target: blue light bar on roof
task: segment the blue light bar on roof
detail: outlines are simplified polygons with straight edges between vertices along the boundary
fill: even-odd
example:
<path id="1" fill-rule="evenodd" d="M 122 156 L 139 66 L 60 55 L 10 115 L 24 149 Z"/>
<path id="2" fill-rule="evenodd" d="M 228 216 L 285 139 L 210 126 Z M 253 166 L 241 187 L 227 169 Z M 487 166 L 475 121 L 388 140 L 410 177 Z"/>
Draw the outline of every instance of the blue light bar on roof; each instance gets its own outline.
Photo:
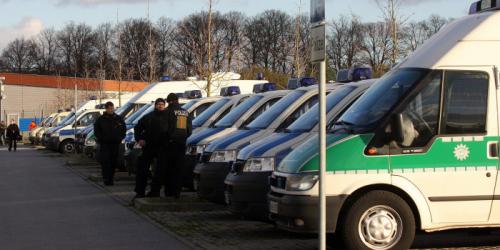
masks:
<path id="1" fill-rule="evenodd" d="M 241 94 L 241 91 L 239 87 L 237 86 L 227 86 L 229 87 L 225 87 L 221 88 L 220 95 L 223 96 L 232 96 Z"/>
<path id="2" fill-rule="evenodd" d="M 277 85 L 274 83 L 265 83 L 261 84 L 255 84 L 253 89 L 253 93 L 262 93 L 266 92 L 273 91 L 277 90 Z"/>
<path id="3" fill-rule="evenodd" d="M 500 0 L 482 0 L 480 1 L 479 1 L 472 3 L 469 10 L 469 14 L 473 14 L 482 12 L 500 9 Z"/>
<path id="4" fill-rule="evenodd" d="M 198 99 L 202 97 L 202 93 L 201 90 L 187 90 L 189 91 L 185 91 L 184 96 L 188 99 Z"/>

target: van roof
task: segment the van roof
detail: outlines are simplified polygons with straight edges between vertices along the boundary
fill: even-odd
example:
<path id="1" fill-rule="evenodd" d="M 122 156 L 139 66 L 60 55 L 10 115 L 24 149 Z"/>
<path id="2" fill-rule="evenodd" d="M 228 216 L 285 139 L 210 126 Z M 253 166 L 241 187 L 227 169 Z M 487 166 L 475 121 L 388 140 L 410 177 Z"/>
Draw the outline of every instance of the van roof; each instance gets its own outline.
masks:
<path id="1" fill-rule="evenodd" d="M 500 21 L 500 12 L 496 11 L 492 11 L 463 17 L 456 20 L 447 25 L 400 64 L 399 67 L 428 68 L 435 68 L 455 66 L 485 66 L 500 65 L 500 32 L 497 32 Z"/>

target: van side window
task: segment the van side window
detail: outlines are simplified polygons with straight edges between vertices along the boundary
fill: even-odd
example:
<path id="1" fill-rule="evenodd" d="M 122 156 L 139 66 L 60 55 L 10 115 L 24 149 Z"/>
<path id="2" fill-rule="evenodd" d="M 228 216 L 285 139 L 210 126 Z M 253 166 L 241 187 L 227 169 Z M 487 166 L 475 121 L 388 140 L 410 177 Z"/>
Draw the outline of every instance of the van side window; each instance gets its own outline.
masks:
<path id="1" fill-rule="evenodd" d="M 195 109 L 192 113 L 192 117 L 193 119 L 195 118 L 204 111 L 210 107 L 213 103 L 205 103 L 201 105 Z"/>
<path id="2" fill-rule="evenodd" d="M 486 133 L 486 122 L 487 108 L 488 86 L 489 78 L 487 73 L 470 71 L 450 71 L 446 73 L 444 87 L 444 104 L 441 128 L 441 134 L 482 134 Z"/>
<path id="3" fill-rule="evenodd" d="M 215 119 L 209 126 L 210 127 L 214 127 L 217 122 L 219 121 L 231 111 L 231 108 L 229 107 L 227 107 L 225 111 L 224 109 L 224 112 Z"/>
<path id="4" fill-rule="evenodd" d="M 87 113 L 84 117 L 83 116 L 80 120 L 78 125 L 81 126 L 88 126 L 94 123 L 100 115 L 101 114 L 97 112 Z"/>
<path id="5" fill-rule="evenodd" d="M 414 98 L 406 107 L 402 114 L 403 116 L 405 139 L 400 146 L 405 147 L 425 147 L 429 142 L 438 132 L 440 97 L 442 72 L 437 72 L 430 77 L 427 84 Z"/>
<path id="6" fill-rule="evenodd" d="M 260 115 L 270 108 L 270 107 L 278 101 L 279 101 L 281 97 L 277 98 L 275 98 L 268 101 L 260 107 L 243 123 L 240 128 L 244 128 L 245 127 L 258 117 Z"/>
<path id="7" fill-rule="evenodd" d="M 301 116 L 311 109 L 318 101 L 318 95 L 312 96 L 309 100 L 304 103 L 296 110 L 282 122 L 276 130 L 277 131 L 282 131 L 289 126 L 294 122 Z"/>

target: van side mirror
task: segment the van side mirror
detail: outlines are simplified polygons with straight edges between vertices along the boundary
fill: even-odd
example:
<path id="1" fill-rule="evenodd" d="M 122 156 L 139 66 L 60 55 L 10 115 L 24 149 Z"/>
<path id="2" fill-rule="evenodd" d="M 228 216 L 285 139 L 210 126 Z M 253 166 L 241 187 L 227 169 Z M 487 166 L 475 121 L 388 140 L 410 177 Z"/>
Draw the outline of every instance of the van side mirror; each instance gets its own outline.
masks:
<path id="1" fill-rule="evenodd" d="M 400 113 L 393 115 L 391 122 L 391 132 L 392 136 L 391 136 L 398 144 L 402 143 L 405 139 L 404 128 L 404 124 L 403 115 Z"/>

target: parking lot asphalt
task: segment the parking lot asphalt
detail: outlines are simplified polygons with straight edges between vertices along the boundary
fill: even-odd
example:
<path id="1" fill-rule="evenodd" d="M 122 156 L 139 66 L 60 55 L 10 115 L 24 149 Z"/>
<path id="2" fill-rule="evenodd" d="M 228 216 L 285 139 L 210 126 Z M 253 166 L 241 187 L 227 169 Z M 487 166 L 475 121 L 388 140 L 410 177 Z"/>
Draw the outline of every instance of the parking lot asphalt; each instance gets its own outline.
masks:
<path id="1" fill-rule="evenodd" d="M 81 178 L 69 169 L 64 167 L 64 162 L 54 157 L 47 157 L 36 150 L 28 147 L 21 146 L 17 152 L 7 152 L 5 148 L 0 148 L 0 249 L 177 249 L 189 249 L 174 237 L 155 225 L 114 200 L 110 196 Z"/>

